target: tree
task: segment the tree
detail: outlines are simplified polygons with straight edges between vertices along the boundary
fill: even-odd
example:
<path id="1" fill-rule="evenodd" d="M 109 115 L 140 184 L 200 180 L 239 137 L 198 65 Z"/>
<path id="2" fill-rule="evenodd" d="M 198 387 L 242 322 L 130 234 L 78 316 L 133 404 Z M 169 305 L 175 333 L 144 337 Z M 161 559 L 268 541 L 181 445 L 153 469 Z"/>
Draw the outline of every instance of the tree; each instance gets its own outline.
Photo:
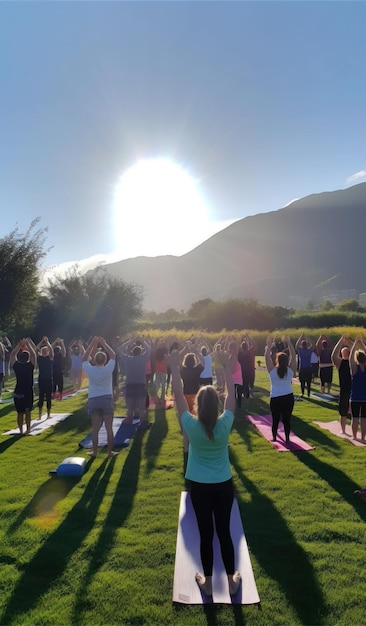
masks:
<path id="1" fill-rule="evenodd" d="M 39 311 L 37 319 L 52 320 L 56 327 L 49 329 L 39 329 L 40 334 L 57 335 L 62 336 L 68 339 L 75 336 L 101 335 L 110 338 L 115 335 L 125 333 L 133 327 L 135 321 L 142 316 L 142 290 L 139 286 L 127 283 L 120 279 L 111 277 L 102 266 L 93 272 L 81 275 L 78 269 L 75 265 L 64 277 L 57 275 L 50 280 L 44 294 L 47 302 Z M 51 305 L 53 313 L 49 310 Z"/>
<path id="2" fill-rule="evenodd" d="M 210 298 L 206 298 L 193 302 L 191 305 L 187 313 L 187 316 L 193 318 L 200 318 L 211 304 L 214 301 Z"/>
<path id="3" fill-rule="evenodd" d="M 353 299 L 346 299 L 338 303 L 336 308 L 340 311 L 344 311 L 357 312 L 361 310 L 362 310 L 362 308 L 359 304 L 357 300 Z"/>
<path id="4" fill-rule="evenodd" d="M 335 307 L 333 303 L 329 300 L 325 300 L 319 308 L 320 311 L 329 311 L 334 309 Z"/>
<path id="5" fill-rule="evenodd" d="M 49 251 L 44 249 L 47 228 L 38 228 L 39 218 L 33 220 L 25 234 L 20 233 L 18 227 L 6 236 L 0 239 L 0 324 L 3 332 L 12 333 L 16 327 L 22 327 L 30 325 L 38 303 L 38 291 L 40 263 Z"/>

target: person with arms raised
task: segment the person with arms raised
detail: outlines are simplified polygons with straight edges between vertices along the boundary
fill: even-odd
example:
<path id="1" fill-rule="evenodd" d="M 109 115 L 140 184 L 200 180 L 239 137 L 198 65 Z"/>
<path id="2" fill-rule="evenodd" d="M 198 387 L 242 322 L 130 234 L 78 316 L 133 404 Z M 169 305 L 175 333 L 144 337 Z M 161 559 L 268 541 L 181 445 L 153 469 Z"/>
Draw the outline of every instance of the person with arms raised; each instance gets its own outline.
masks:
<path id="1" fill-rule="evenodd" d="M 265 357 L 266 365 L 270 380 L 270 405 L 272 416 L 272 429 L 273 441 L 276 442 L 279 423 L 282 420 L 284 428 L 286 443 L 290 443 L 291 418 L 294 405 L 294 397 L 292 387 L 292 380 L 296 372 L 296 354 L 292 342 L 288 336 L 286 341 L 290 357 L 284 352 L 276 352 L 276 361 L 274 366 L 271 351 L 273 340 L 270 335 L 266 342 Z"/>
<path id="2" fill-rule="evenodd" d="M 227 391 L 223 413 L 219 416 L 219 398 L 214 386 L 202 386 L 197 393 L 195 406 L 197 417 L 191 414 L 183 390 L 180 374 L 180 356 L 178 351 L 173 351 L 168 358 L 172 373 L 172 384 L 178 412 L 182 426 L 189 439 L 189 447 L 187 467 L 185 476 L 191 483 L 191 500 L 196 515 L 200 538 L 200 550 L 203 572 L 197 572 L 195 578 L 201 590 L 208 596 L 212 596 L 213 551 L 214 521 L 219 540 L 222 557 L 228 580 L 229 591 L 231 595 L 235 595 L 241 582 L 241 575 L 235 568 L 235 553 L 230 531 L 230 520 L 234 494 L 234 490 L 228 452 L 228 441 L 234 418 L 235 394 L 228 354 L 221 351 L 220 356 L 225 372 Z"/>
<path id="3" fill-rule="evenodd" d="M 349 362 L 350 350 L 352 343 L 345 335 L 343 335 L 336 344 L 332 352 L 331 357 L 333 363 L 338 370 L 340 391 L 339 398 L 339 403 L 338 407 L 339 411 L 341 428 L 342 433 L 346 434 L 345 430 L 349 409 L 349 405 L 351 389 L 351 375 Z"/>
<path id="4" fill-rule="evenodd" d="M 30 434 L 31 416 L 31 412 L 33 407 L 34 397 L 33 386 L 34 374 L 34 370 L 36 363 L 36 353 L 33 342 L 28 338 L 24 338 L 17 343 L 10 355 L 10 365 L 13 369 L 16 377 L 16 385 L 14 391 L 14 403 L 17 413 L 17 421 L 20 433 L 23 434 L 24 418 L 26 423 L 26 433 Z"/>
<path id="5" fill-rule="evenodd" d="M 98 435 L 100 429 L 104 421 L 107 436 L 107 446 L 108 456 L 111 457 L 118 453 L 113 451 L 114 438 L 113 431 L 114 404 L 113 395 L 113 385 L 112 380 L 115 363 L 115 353 L 102 336 L 93 338 L 83 356 L 83 370 L 87 375 L 89 380 L 88 395 L 88 414 L 90 415 L 92 423 L 92 451 L 89 456 L 97 457 L 98 448 Z"/>

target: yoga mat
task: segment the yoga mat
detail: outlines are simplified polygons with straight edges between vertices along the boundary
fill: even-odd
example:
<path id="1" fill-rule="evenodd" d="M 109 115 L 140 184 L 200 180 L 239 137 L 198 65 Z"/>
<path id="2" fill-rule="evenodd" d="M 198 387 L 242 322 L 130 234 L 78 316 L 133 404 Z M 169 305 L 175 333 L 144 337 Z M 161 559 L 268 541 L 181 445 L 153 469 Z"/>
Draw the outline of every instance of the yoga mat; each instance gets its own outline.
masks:
<path id="1" fill-rule="evenodd" d="M 237 593 L 232 598 L 229 593 L 227 579 L 221 556 L 218 539 L 215 532 L 214 539 L 213 598 L 209 598 L 202 594 L 195 580 L 196 571 L 202 572 L 202 566 L 200 558 L 200 541 L 196 518 L 191 502 L 189 493 L 182 491 L 180 502 L 173 589 L 173 602 L 189 604 L 221 603 L 228 604 L 252 604 L 260 602 L 252 568 L 237 501 L 233 503 L 230 528 L 234 546 L 236 559 L 236 569 L 241 572 L 242 582 Z"/>
<path id="2" fill-rule="evenodd" d="M 72 413 L 54 414 L 51 413 L 51 417 L 47 420 L 47 414 L 44 414 L 40 420 L 31 420 L 30 431 L 30 435 L 37 435 L 41 433 L 45 430 L 65 420 Z M 19 428 L 15 428 L 10 430 L 2 434 L 5 435 L 19 434 Z M 23 434 L 27 428 L 24 423 L 23 430 Z"/>
<path id="3" fill-rule="evenodd" d="M 133 424 L 126 424 L 123 426 L 124 417 L 115 417 L 113 421 L 113 431 L 115 439 L 115 446 L 126 447 L 129 445 L 129 440 L 140 423 L 139 420 L 134 420 Z M 103 423 L 99 431 L 98 438 L 98 447 L 107 447 L 107 434 L 104 423 Z M 79 442 L 79 446 L 88 449 L 92 449 L 92 433 L 90 432 L 83 440 Z M 116 442 L 117 435 L 120 443 Z M 121 433 L 118 432 L 122 427 Z"/>
<path id="4" fill-rule="evenodd" d="M 365 447 L 366 443 L 359 439 L 354 440 L 351 426 L 346 425 L 346 434 L 341 433 L 340 421 L 325 422 L 321 422 L 315 421 L 313 423 L 325 430 L 339 437 L 348 441 L 352 444 L 356 446 Z"/>
<path id="5" fill-rule="evenodd" d="M 311 395 L 311 396 L 324 401 L 331 402 L 338 402 L 339 400 L 339 396 L 337 395 L 325 393 L 316 392 L 312 392 Z"/>
<path id="6" fill-rule="evenodd" d="M 86 391 L 88 391 L 88 388 L 86 387 L 78 390 L 76 390 L 72 389 L 65 392 L 62 399 L 71 398 L 69 397 L 74 397 L 77 395 Z"/>
<path id="7" fill-rule="evenodd" d="M 135 420 L 132 424 L 122 422 L 114 437 L 114 445 L 117 447 L 127 447 L 131 438 L 132 438 L 135 432 L 139 425 L 139 420 Z"/>
<path id="8" fill-rule="evenodd" d="M 282 422 L 280 422 L 278 429 L 276 442 L 272 441 L 272 415 L 256 416 L 247 415 L 246 417 L 258 430 L 277 450 L 281 452 L 292 451 L 305 450 L 305 451 L 314 449 L 314 447 L 309 445 L 293 433 L 290 433 L 290 442 L 287 444 L 285 440 L 285 436 Z"/>

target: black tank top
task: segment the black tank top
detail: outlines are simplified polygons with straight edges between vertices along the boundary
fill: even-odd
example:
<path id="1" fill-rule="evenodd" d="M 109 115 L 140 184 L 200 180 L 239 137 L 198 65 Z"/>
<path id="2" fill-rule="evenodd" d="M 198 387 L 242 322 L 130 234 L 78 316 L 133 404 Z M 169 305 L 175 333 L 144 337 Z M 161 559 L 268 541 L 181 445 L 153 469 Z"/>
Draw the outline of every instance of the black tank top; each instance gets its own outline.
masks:
<path id="1" fill-rule="evenodd" d="M 349 360 L 343 359 L 342 360 L 339 369 L 339 382 L 340 388 L 342 392 L 349 391 L 351 390 L 351 375 L 350 371 Z"/>

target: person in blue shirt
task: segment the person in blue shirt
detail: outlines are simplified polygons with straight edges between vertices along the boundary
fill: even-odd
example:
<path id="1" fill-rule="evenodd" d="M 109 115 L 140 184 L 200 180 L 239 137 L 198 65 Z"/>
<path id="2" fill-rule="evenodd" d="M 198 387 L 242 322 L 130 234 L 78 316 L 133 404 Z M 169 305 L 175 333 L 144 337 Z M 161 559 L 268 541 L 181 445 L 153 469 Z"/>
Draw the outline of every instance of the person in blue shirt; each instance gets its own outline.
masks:
<path id="1" fill-rule="evenodd" d="M 351 391 L 350 398 L 352 418 L 352 425 L 353 439 L 356 440 L 360 421 L 361 419 L 361 438 L 364 443 L 366 440 L 366 347 L 361 336 L 357 336 L 351 348 L 349 358 L 349 362 L 351 377 Z"/>
<path id="2" fill-rule="evenodd" d="M 223 413 L 219 416 L 219 397 L 215 388 L 210 385 L 201 387 L 196 396 L 196 417 L 189 412 L 188 405 L 183 393 L 182 383 L 179 370 L 180 364 L 179 351 L 173 351 L 169 356 L 172 378 L 172 386 L 181 423 L 189 439 L 188 463 L 185 476 L 191 483 L 191 500 L 196 515 L 200 538 L 200 551 L 203 573 L 197 572 L 195 578 L 201 590 L 208 596 L 212 596 L 213 547 L 214 527 L 214 519 L 228 581 L 230 595 L 235 595 L 241 582 L 241 575 L 235 568 L 235 559 L 234 548 L 230 532 L 230 521 L 234 492 L 228 452 L 228 441 L 234 418 L 235 394 L 228 353 L 223 351 L 218 354 L 224 369 L 227 389 Z"/>

